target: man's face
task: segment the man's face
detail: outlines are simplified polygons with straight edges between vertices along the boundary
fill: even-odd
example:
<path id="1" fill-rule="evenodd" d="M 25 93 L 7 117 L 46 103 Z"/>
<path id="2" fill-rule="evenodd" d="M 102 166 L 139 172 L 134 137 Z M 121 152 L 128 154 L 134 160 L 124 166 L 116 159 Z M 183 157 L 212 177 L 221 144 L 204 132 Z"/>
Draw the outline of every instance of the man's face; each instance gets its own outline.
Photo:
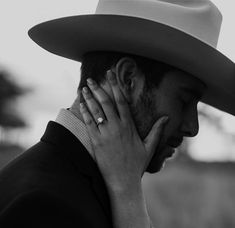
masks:
<path id="1" fill-rule="evenodd" d="M 174 149 L 182 143 L 184 137 L 192 137 L 197 135 L 199 129 L 197 105 L 206 87 L 200 80 L 179 70 L 175 70 L 167 73 L 164 77 L 158 88 L 155 88 L 150 91 L 144 86 L 142 93 L 135 104 L 131 106 L 131 109 L 137 129 L 142 140 L 147 136 L 156 120 L 163 116 L 167 115 L 169 119 L 168 123 L 166 124 L 159 144 L 147 170 L 147 171 L 152 173 L 160 170 L 163 165 L 166 158 L 171 156 Z"/>

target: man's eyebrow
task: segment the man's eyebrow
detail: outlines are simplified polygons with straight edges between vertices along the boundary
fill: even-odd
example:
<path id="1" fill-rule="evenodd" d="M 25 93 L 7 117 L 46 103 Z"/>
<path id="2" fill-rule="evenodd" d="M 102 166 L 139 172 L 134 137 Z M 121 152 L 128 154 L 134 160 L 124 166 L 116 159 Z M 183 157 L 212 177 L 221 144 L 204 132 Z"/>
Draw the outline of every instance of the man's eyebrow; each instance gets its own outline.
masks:
<path id="1" fill-rule="evenodd" d="M 192 88 L 190 88 L 185 86 L 181 86 L 180 89 L 184 91 L 193 95 L 196 99 L 201 100 L 203 93 L 202 92 L 197 90 L 198 89 Z"/>

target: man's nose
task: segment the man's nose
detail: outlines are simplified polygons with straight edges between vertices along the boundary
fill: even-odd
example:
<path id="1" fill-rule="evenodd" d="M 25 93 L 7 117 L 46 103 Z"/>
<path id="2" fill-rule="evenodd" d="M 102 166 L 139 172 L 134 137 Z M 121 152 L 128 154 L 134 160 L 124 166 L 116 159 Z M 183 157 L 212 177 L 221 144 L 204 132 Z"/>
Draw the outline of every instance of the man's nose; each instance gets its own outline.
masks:
<path id="1" fill-rule="evenodd" d="M 193 111 L 186 113 L 185 118 L 184 118 L 181 131 L 183 132 L 186 137 L 193 137 L 197 135 L 199 131 L 198 113 L 197 108 L 196 107 Z"/>

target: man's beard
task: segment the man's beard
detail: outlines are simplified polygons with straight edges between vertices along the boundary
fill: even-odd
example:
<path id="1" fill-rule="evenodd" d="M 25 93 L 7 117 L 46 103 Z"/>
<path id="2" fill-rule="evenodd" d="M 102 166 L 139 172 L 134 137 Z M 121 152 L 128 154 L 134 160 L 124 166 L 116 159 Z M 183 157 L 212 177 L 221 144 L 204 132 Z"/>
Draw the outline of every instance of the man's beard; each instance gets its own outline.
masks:
<path id="1" fill-rule="evenodd" d="M 130 105 L 130 110 L 132 114 L 132 117 L 136 127 L 136 129 L 142 141 L 144 140 L 149 133 L 152 128 L 152 127 L 156 121 L 156 115 L 157 117 L 156 108 L 157 106 L 154 99 L 154 96 L 151 90 L 149 90 L 145 85 L 143 91 L 139 97 L 139 98 L 135 104 Z M 167 149 L 163 136 L 161 136 L 157 147 L 154 152 L 152 157 L 146 170 L 146 172 L 153 173 L 158 172 L 162 169 L 164 162 L 166 158 L 164 155 L 167 154 Z"/>
<path id="2" fill-rule="evenodd" d="M 152 127 L 155 122 L 156 114 L 156 106 L 155 102 L 154 97 L 151 91 L 148 91 L 148 89 L 145 84 L 142 92 L 139 97 L 135 104 L 130 104 L 130 109 L 134 123 L 135 123 L 136 129 L 141 139 L 144 140 L 150 131 Z"/>

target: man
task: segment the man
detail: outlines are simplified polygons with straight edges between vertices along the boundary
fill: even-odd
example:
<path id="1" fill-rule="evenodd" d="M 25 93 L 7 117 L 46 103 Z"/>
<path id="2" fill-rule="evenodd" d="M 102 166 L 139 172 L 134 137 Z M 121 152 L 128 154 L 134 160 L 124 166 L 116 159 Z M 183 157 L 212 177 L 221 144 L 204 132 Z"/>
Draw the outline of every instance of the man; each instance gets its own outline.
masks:
<path id="1" fill-rule="evenodd" d="M 183 137 L 191 137 L 196 135 L 198 131 L 197 104 L 199 100 L 229 113 L 235 115 L 234 63 L 217 51 L 216 47 L 222 18 L 217 8 L 209 1 L 190 0 L 186 2 L 179 0 L 134 1 L 100 0 L 95 15 L 85 15 L 59 19 L 40 24 L 29 31 L 30 37 L 42 47 L 53 53 L 82 62 L 81 80 L 77 98 L 69 110 L 62 109 L 55 121 L 50 121 L 40 142 L 35 145 L 5 168 L 0 175 L 1 190 L 0 211 L 0 227 L 11 227 L 15 225 L 26 227 L 54 227 L 62 225 L 72 227 L 149 227 L 151 222 L 148 216 L 140 183 L 143 172 L 147 171 L 153 173 L 159 171 L 164 161 L 182 141 Z M 89 89 L 83 89 L 83 95 L 87 105 L 80 108 L 81 90 L 86 84 L 87 78 L 93 78 L 96 82 L 88 80 Z M 168 115 L 168 122 L 161 118 Z"/>

